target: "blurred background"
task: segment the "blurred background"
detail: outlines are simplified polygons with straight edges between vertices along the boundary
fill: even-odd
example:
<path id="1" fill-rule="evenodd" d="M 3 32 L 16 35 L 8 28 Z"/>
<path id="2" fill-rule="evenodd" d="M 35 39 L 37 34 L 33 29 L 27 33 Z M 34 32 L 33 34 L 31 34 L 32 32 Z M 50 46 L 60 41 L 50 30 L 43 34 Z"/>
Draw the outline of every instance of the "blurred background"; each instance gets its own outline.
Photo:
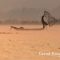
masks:
<path id="1" fill-rule="evenodd" d="M 40 24 L 41 22 L 41 16 L 42 16 L 44 11 L 46 10 L 50 12 L 52 16 L 56 18 L 56 20 L 57 18 L 60 25 L 60 0 L 0 0 L 0 24 Z"/>

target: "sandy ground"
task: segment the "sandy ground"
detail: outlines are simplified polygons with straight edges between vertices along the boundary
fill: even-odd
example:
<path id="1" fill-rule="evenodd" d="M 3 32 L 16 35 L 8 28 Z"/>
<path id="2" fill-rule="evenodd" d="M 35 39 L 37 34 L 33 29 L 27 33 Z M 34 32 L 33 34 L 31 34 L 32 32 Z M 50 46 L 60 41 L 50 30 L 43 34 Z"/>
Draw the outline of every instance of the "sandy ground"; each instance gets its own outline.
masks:
<path id="1" fill-rule="evenodd" d="M 49 28 L 49 27 L 44 30 L 33 30 L 25 31 L 27 30 L 22 31 L 21 29 L 21 31 L 17 31 L 13 29 L 12 30 L 8 28 L 11 28 L 8 26 L 0 26 L 0 60 L 60 60 L 60 26 L 59 25 L 55 26 L 57 25 L 54 26 Z M 48 53 L 49 51 L 50 55 L 46 55 L 46 53 Z M 53 55 L 52 55 L 52 51 L 54 53 L 58 53 Z M 37 26 L 31 26 L 33 27 L 37 27 Z M 38 28 L 39 27 L 41 26 L 38 26 Z M 45 56 L 44 54 L 45 52 Z"/>

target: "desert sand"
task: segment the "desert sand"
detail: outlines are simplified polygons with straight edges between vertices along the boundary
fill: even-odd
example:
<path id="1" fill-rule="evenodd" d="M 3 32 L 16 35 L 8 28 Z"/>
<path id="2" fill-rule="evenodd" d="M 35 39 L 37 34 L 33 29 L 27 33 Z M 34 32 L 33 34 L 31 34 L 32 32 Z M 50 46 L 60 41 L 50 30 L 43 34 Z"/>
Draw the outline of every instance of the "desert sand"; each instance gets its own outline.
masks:
<path id="1" fill-rule="evenodd" d="M 43 30 L 29 30 L 25 31 L 27 30 L 22 31 L 24 30 L 21 30 L 17 31 L 19 30 L 10 29 L 10 27 L 5 25 L 6 26 L 2 25 L 0 27 L 0 60 L 60 60 L 60 55 L 56 54 L 58 55 L 53 55 L 53 57 L 50 53 L 50 55 L 41 55 L 40 52 L 44 53 L 45 51 L 45 53 L 48 52 L 53 53 L 51 52 L 56 52 L 60 53 L 60 25 L 56 25 L 51 27 L 48 27 Z M 41 28 L 39 25 L 37 26 L 25 26 L 25 28 L 32 28 L 30 27 L 35 28 Z"/>

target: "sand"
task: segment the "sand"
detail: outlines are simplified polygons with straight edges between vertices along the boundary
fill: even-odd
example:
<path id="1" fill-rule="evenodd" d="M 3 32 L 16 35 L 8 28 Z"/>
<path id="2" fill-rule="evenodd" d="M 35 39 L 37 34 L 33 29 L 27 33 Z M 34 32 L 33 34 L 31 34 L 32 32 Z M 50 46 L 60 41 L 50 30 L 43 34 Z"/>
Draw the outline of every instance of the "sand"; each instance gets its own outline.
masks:
<path id="1" fill-rule="evenodd" d="M 25 31 L 27 30 L 22 31 L 24 30 L 21 30 L 17 31 L 19 30 L 10 29 L 10 27 L 8 26 L 3 26 L 5 25 L 2 26 L 1 24 L 0 29 L 0 60 L 60 60 L 60 55 L 57 54 L 58 55 L 53 54 L 55 55 L 52 55 L 52 51 L 54 53 L 59 53 L 60 54 L 60 26 L 59 25 L 55 25 L 55 26 L 49 28 L 48 26 L 46 29 L 42 30 L 31 30 L 27 31 L 29 30 Z M 35 27 L 40 28 L 40 26 L 25 26 L 27 29 L 27 27 L 29 28 L 33 27 L 32 28 L 34 27 L 35 29 Z M 50 55 L 46 55 L 47 54 L 46 53 L 50 53 Z M 45 55 L 44 54 L 42 53 L 45 53 Z"/>

